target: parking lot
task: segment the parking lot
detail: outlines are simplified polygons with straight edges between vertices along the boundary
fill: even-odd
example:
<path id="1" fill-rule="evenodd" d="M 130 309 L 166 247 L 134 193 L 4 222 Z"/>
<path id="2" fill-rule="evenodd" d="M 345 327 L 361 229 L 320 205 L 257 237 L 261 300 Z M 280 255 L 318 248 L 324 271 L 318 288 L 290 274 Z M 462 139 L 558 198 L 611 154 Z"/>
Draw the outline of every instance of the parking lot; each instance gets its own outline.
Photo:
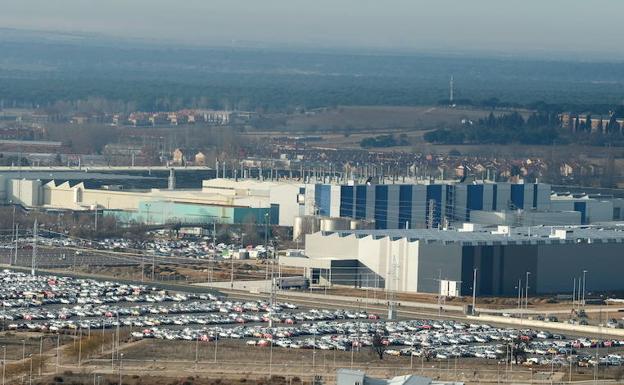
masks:
<path id="1" fill-rule="evenodd" d="M 353 310 L 332 310 L 297 306 L 293 304 L 280 302 L 272 304 L 262 300 L 231 300 L 209 294 L 175 293 L 143 285 L 130 285 L 117 282 L 47 276 L 33 276 L 4 270 L 0 275 L 2 309 L 0 317 L 6 330 L 85 335 L 99 330 L 122 329 L 128 331 L 134 340 L 154 339 L 159 340 L 198 342 L 229 340 L 239 343 L 242 349 L 267 347 L 273 349 L 357 352 L 378 346 L 386 357 L 398 356 L 417 357 L 428 360 L 471 359 L 511 362 L 527 365 L 573 366 L 621 366 L 623 362 L 620 350 L 624 350 L 624 341 L 566 336 L 545 331 L 494 327 L 486 324 L 471 324 L 454 321 L 414 319 L 395 321 L 385 321 L 376 314 Z"/>

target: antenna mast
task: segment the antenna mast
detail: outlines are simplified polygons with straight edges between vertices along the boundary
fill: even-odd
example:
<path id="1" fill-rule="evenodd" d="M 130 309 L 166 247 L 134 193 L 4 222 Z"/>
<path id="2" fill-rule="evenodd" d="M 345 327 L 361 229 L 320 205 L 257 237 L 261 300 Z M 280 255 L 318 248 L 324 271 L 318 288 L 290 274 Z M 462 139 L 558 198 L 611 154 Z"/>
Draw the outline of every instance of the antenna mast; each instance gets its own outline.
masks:
<path id="1" fill-rule="evenodd" d="M 451 106 L 453 106 L 454 102 L 454 78 L 452 74 L 450 78 L 449 89 L 450 92 L 449 97 L 449 101 Z"/>

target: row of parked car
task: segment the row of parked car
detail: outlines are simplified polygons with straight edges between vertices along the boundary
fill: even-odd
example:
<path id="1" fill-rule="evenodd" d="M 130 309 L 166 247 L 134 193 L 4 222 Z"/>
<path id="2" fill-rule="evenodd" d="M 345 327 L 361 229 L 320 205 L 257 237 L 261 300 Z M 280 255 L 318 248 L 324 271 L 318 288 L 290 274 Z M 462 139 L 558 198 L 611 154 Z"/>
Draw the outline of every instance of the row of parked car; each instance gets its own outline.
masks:
<path id="1" fill-rule="evenodd" d="M 575 339 L 543 330 L 500 328 L 483 324 L 436 320 L 408 320 L 396 322 L 383 321 L 375 314 L 359 311 L 308 308 L 300 309 L 295 304 L 251 300 L 243 301 L 217 297 L 209 294 L 173 293 L 142 285 L 129 285 L 112 281 L 99 281 L 66 277 L 34 276 L 4 270 L 0 275 L 0 299 L 3 304 L 0 317 L 6 328 L 47 332 L 84 332 L 88 330 L 121 327 L 130 328 L 133 338 L 151 338 L 187 341 L 210 341 L 220 339 L 244 340 L 248 346 L 270 346 L 290 349 L 357 350 L 380 342 L 385 348 L 385 354 L 421 357 L 425 359 L 473 358 L 499 360 L 510 355 L 510 346 L 521 346 L 526 355 L 526 364 L 559 364 L 561 360 L 579 365 L 616 365 L 619 361 L 616 355 L 604 356 L 600 359 L 583 358 L 588 350 L 601 347 L 624 348 L 624 341 L 581 338 Z"/>

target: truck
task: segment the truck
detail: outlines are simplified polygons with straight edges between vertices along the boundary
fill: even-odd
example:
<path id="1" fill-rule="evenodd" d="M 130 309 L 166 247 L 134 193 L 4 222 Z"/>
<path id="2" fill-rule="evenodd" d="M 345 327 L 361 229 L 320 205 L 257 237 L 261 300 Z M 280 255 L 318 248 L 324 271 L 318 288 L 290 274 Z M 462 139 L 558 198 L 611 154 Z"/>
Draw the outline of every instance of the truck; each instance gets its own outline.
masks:
<path id="1" fill-rule="evenodd" d="M 303 276 L 296 276 L 292 277 L 288 277 L 274 278 L 274 284 L 276 288 L 283 289 L 307 289 L 309 286 L 309 279 Z"/>

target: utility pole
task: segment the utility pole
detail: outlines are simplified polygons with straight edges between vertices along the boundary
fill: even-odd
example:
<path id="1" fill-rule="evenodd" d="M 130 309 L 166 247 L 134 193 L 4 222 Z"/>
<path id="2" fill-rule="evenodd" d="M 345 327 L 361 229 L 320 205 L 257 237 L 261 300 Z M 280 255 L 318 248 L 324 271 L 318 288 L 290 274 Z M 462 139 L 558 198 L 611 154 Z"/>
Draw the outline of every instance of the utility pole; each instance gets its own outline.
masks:
<path id="1" fill-rule="evenodd" d="M 31 275 L 34 276 L 35 274 L 36 261 L 37 253 L 38 230 L 38 222 L 36 217 L 35 219 L 33 229 L 33 238 L 31 266 Z"/>
<path id="2" fill-rule="evenodd" d="M 478 268 L 474 268 L 473 273 L 473 289 L 472 308 L 472 314 L 474 317 L 476 310 L 475 311 L 476 302 L 476 293 L 477 273 Z"/>
<path id="3" fill-rule="evenodd" d="M 15 249 L 14 260 L 14 264 L 17 265 L 18 254 L 18 250 L 19 232 L 19 224 L 16 224 L 15 235 Z"/>
<path id="4" fill-rule="evenodd" d="M 3 351 L 2 370 L 2 385 L 5 385 L 6 369 L 6 346 L 3 346 Z"/>
<path id="5" fill-rule="evenodd" d="M 95 231 L 97 234 L 98 228 L 98 208 L 97 203 L 94 207 L 94 225 Z"/>

